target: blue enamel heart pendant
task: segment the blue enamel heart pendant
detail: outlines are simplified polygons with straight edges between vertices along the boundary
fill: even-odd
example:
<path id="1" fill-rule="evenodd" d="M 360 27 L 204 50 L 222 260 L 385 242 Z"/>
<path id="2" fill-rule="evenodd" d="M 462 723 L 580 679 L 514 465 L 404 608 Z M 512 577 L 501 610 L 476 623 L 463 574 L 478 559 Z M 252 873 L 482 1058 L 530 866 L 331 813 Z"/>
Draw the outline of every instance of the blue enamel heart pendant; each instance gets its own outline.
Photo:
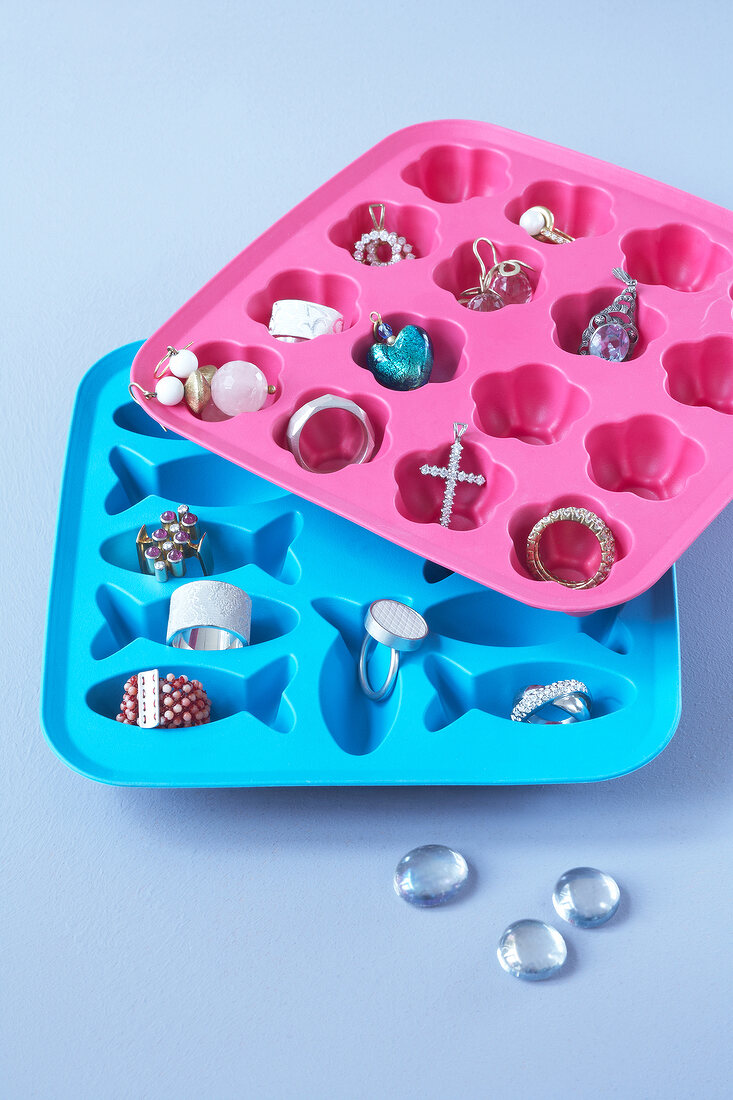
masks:
<path id="1" fill-rule="evenodd" d="M 431 340 L 427 332 L 419 326 L 407 325 L 395 336 L 391 327 L 376 313 L 372 313 L 370 318 L 373 324 L 375 342 L 367 351 L 367 366 L 380 384 L 392 390 L 407 391 L 422 387 L 429 381 L 433 366 L 433 349 Z"/>

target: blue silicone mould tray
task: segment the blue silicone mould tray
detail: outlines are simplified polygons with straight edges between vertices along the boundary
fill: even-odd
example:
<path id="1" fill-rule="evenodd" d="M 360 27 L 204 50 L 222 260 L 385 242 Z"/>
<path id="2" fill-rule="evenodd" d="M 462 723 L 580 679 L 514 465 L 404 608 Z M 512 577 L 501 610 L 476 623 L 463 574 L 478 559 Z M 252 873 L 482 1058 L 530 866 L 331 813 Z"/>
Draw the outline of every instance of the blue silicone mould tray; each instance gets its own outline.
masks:
<path id="1" fill-rule="evenodd" d="M 525 606 L 425 560 L 172 434 L 168 434 L 128 397 L 126 386 L 137 343 L 112 352 L 89 371 L 79 388 L 68 445 L 48 616 L 42 709 L 44 729 L 53 749 L 69 766 L 98 781 L 145 786 L 216 786 L 392 784 L 513 784 L 599 780 L 632 771 L 658 754 L 675 731 L 679 715 L 679 653 L 674 574 L 670 570 L 651 590 L 626 604 L 578 618 Z M 215 571 L 253 596 L 252 645 L 238 652 L 201 654 L 170 650 L 163 640 L 173 580 L 164 585 L 138 571 L 134 537 L 142 523 L 151 524 L 164 508 L 183 502 L 191 506 L 211 540 Z M 371 704 L 359 689 L 356 671 L 365 608 L 383 595 L 401 599 L 425 614 L 432 633 L 421 649 L 404 657 L 396 689 L 387 703 Z M 200 678 L 212 699 L 212 724 L 191 729 L 146 731 L 114 721 L 126 677 L 151 666 Z M 593 689 L 596 718 L 586 724 L 541 726 L 512 723 L 507 717 L 517 688 L 569 676 L 580 677 Z"/>

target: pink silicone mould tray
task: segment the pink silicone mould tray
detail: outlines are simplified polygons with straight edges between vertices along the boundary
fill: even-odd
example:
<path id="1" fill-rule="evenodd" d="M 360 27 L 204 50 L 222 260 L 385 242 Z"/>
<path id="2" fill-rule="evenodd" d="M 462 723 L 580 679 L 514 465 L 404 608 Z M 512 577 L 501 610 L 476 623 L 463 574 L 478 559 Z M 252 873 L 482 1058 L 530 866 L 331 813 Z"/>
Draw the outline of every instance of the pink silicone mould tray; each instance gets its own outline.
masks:
<path id="1" fill-rule="evenodd" d="M 243 358 L 255 362 L 278 389 L 262 410 L 219 422 L 203 422 L 183 404 L 172 408 L 143 401 L 149 415 L 192 441 L 429 559 L 533 606 L 582 614 L 631 599 L 654 583 L 733 496 L 733 322 L 733 214 L 709 203 L 598 160 L 484 123 L 443 121 L 413 126 L 390 136 L 325 184 L 236 257 L 147 341 L 134 360 L 131 378 L 152 390 L 154 367 L 169 345 L 180 348 L 191 342 L 201 365 Z M 525 544 L 530 529 L 549 509 L 577 503 L 601 515 L 615 534 L 618 558 L 606 582 L 593 589 L 575 590 L 531 578 L 525 566 Z M 374 424 L 377 448 L 370 462 L 326 474 L 305 472 L 288 451 L 285 435 L 290 416 L 305 400 L 329 392 L 352 398 L 365 409 Z M 365 366 L 374 309 L 397 329 L 410 322 L 425 327 L 434 341 L 435 365 L 430 383 L 415 392 L 393 392 L 381 386 Z M 617 364 L 575 354 L 585 323 L 621 289 L 610 271 L 620 265 L 638 280 L 639 343 L 630 361 Z M 481 315 L 462 307 L 456 297 L 478 279 L 471 243 L 480 235 L 493 239 L 500 259 L 517 258 L 533 266 L 533 301 Z M 293 345 L 275 340 L 267 331 L 272 302 L 280 298 L 302 298 L 335 307 L 344 315 L 344 332 Z M 372 269 L 353 260 L 353 242 L 371 225 L 368 205 L 386 204 L 386 224 L 413 243 L 417 260 Z M 445 464 L 456 420 L 468 423 L 461 466 L 486 476 L 486 486 L 458 485 L 451 529 L 438 525 L 444 482 L 419 474 L 422 463 Z M 595 572 L 596 539 L 576 524 L 561 524 L 543 537 L 543 557 L 572 580 Z M 522 211 L 538 203 L 552 209 L 558 226 L 578 239 L 556 246 L 531 239 L 517 224 Z"/>

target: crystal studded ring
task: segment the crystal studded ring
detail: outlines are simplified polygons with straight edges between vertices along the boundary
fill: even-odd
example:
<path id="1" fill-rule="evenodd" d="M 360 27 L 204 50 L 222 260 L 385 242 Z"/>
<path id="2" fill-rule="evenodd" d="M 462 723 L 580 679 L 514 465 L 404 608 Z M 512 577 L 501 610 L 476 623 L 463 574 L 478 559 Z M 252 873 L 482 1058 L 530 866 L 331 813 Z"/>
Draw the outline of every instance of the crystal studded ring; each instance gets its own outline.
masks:
<path id="1" fill-rule="evenodd" d="M 510 716 L 512 721 L 534 724 L 569 724 L 590 719 L 592 699 L 589 689 L 583 682 L 575 679 L 568 679 L 544 685 L 533 684 L 526 687 L 518 694 Z"/>
<path id="2" fill-rule="evenodd" d="M 597 586 L 607 578 L 616 558 L 615 541 L 612 531 L 599 516 L 587 509 L 573 506 L 555 509 L 539 520 L 530 531 L 527 541 L 526 557 L 528 568 L 540 580 L 551 581 L 573 589 L 585 589 Z M 598 568 L 593 576 L 581 581 L 571 581 L 558 577 L 547 569 L 540 556 L 540 545 L 542 537 L 548 527 L 559 522 L 572 522 L 580 524 L 592 531 L 599 543 L 601 551 L 601 558 Z"/>
<path id="3" fill-rule="evenodd" d="M 381 203 L 369 204 L 369 212 L 374 226 L 371 230 L 364 233 L 354 245 L 353 257 L 358 262 L 372 266 L 388 266 L 404 259 L 414 259 L 413 246 L 407 242 L 404 236 L 399 236 L 393 231 L 388 231 L 385 227 L 385 206 Z M 386 255 L 391 251 L 388 259 L 380 258 L 380 253 Z"/>

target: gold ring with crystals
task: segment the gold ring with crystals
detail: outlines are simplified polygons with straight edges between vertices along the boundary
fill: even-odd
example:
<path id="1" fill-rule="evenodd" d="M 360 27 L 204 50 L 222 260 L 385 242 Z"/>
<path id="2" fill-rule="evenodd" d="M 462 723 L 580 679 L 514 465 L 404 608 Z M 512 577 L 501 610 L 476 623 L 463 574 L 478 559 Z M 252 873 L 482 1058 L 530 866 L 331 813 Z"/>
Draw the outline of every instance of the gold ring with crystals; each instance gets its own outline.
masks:
<path id="1" fill-rule="evenodd" d="M 616 557 L 615 539 L 611 530 L 601 518 L 591 511 L 581 507 L 572 506 L 555 509 L 539 520 L 530 531 L 527 541 L 526 559 L 529 570 L 538 578 L 544 581 L 551 581 L 573 589 L 585 589 L 594 587 L 602 583 L 608 576 Z M 540 542 L 547 528 L 556 523 L 564 521 L 578 523 L 592 531 L 599 543 L 601 551 L 601 558 L 596 574 L 582 581 L 570 581 L 559 577 L 549 571 L 542 561 L 540 553 Z"/>

